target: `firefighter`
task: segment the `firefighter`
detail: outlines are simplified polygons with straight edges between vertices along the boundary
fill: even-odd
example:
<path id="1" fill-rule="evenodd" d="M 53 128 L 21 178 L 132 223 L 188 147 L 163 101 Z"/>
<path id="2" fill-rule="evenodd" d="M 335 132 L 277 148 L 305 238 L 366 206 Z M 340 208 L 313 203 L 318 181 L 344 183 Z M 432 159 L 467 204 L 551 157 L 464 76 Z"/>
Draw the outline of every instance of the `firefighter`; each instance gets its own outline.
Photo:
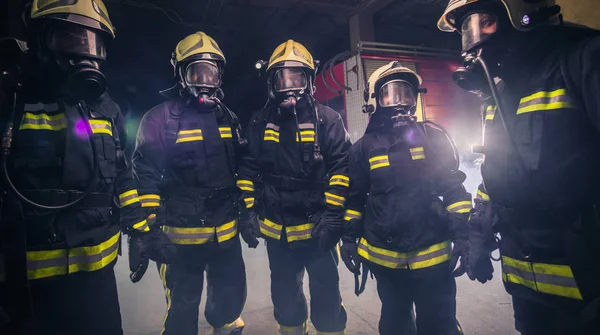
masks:
<path id="1" fill-rule="evenodd" d="M 207 288 L 206 319 L 213 328 L 211 334 L 241 334 L 245 323 L 240 316 L 246 300 L 246 274 L 238 232 L 245 229 L 238 225 L 238 205 L 239 191 L 236 186 L 236 159 L 245 142 L 242 136 L 238 119 L 221 100 L 224 96 L 221 87 L 226 60 L 223 53 L 214 39 L 203 32 L 196 32 L 186 37 L 177 44 L 171 58 L 177 83 L 171 88 L 162 92 L 169 100 L 153 108 L 144 115 L 139 128 L 133 160 L 134 173 L 143 207 L 156 215 L 157 223 L 178 247 L 178 256 L 172 264 L 158 264 L 168 306 L 161 334 L 194 335 L 198 334 L 198 317 L 205 270 L 207 275 Z"/>
<path id="2" fill-rule="evenodd" d="M 19 46 L 18 67 L 0 63 L 3 69 L 22 69 L 11 74 L 13 85 L 4 80 L 2 89 L 8 101 L 1 101 L 1 115 L 3 119 L 2 204 L 0 253 L 4 260 L 0 290 L 0 304 L 4 309 L 9 324 L 0 325 L 0 334 L 123 334 L 114 269 L 119 250 L 121 229 L 129 235 L 132 276 L 141 276 L 150 257 L 167 263 L 172 248 L 164 232 L 148 226 L 152 218 L 145 216 L 123 148 L 126 141 L 124 119 L 118 107 L 107 94 L 106 80 L 99 67 L 106 59 L 106 46 L 114 37 L 114 29 L 102 1 L 36 1 L 31 3 L 31 11 L 26 13 L 28 41 L 7 40 Z"/>
<path id="3" fill-rule="evenodd" d="M 343 207 L 349 183 L 347 172 L 347 153 L 351 144 L 340 115 L 328 107 L 316 103 L 313 95 L 315 90 L 314 83 L 317 62 L 303 45 L 291 39 L 275 48 L 267 66 L 268 102 L 264 108 L 254 113 L 247 129 L 249 145 L 248 152 L 243 158 L 237 183 L 243 192 L 242 197 L 247 209 L 244 220 L 265 238 L 271 271 L 271 295 L 274 306 L 274 316 L 279 325 L 280 334 L 307 334 L 308 310 L 302 287 L 303 275 L 306 269 L 309 275 L 311 302 L 311 320 L 319 334 L 344 334 L 347 316 L 341 300 L 337 267 L 339 260 L 337 248 L 343 224 Z"/>
<path id="4" fill-rule="evenodd" d="M 347 223 L 342 249 L 342 258 L 351 272 L 358 273 L 360 263 L 365 261 L 377 280 L 377 288 L 383 306 L 379 324 L 379 334 L 399 334 L 410 331 L 412 324 L 411 311 L 414 302 L 416 308 L 416 325 L 419 334 L 461 334 L 456 319 L 456 285 L 454 276 L 462 274 L 462 266 L 454 270 L 465 249 L 467 236 L 466 225 L 471 207 L 471 197 L 462 184 L 466 178 L 465 174 L 453 168 L 453 151 L 445 135 L 440 131 L 416 122 L 415 115 L 421 79 L 416 73 L 397 62 L 391 62 L 373 73 L 369 79 L 365 97 L 372 102 L 370 121 L 364 136 L 353 145 L 349 153 L 350 187 L 345 216 Z"/>
<path id="5" fill-rule="evenodd" d="M 481 89 L 492 93 L 494 103 L 487 106 L 485 116 L 486 127 L 484 152 L 485 158 L 482 168 L 483 184 L 478 191 L 479 199 L 472 217 L 467 270 L 470 278 L 484 282 L 493 276 L 489 253 L 494 247 L 494 233 L 499 232 L 503 282 L 507 291 L 512 295 L 516 329 L 523 334 L 600 334 L 600 262 L 600 224 L 598 190 L 600 186 L 600 155 L 598 151 L 600 122 L 600 61 L 600 38 L 597 31 L 562 23 L 559 6 L 552 0 L 481 0 L 477 1 L 451 1 L 437 26 L 447 32 L 458 31 L 462 36 L 462 48 L 469 82 L 486 83 Z"/>

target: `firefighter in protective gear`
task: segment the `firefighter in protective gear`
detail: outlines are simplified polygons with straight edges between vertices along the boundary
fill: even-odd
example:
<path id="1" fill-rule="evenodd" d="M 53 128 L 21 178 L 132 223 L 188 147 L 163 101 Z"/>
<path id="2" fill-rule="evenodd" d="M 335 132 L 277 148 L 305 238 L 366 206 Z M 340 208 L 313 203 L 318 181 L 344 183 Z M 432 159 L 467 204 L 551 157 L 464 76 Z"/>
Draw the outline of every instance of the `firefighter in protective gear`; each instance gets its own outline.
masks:
<path id="1" fill-rule="evenodd" d="M 480 215 L 478 231 L 499 232 L 503 282 L 507 291 L 512 295 L 516 328 L 523 334 L 600 334 L 600 264 L 597 258 L 600 253 L 600 231 L 598 190 L 600 184 L 598 143 L 600 139 L 600 61 L 600 39 L 598 31 L 564 24 L 559 16 L 560 8 L 551 0 L 528 1 L 518 0 L 452 1 L 438 23 L 442 31 L 457 31 L 462 34 L 464 58 L 476 74 L 483 74 L 494 99 L 485 109 L 485 159 L 482 169 L 483 184 L 478 193 L 480 200 L 490 202 L 493 213 Z M 471 278 L 491 277 L 491 267 L 470 261 L 468 271 Z M 481 260 L 488 256 L 489 250 L 469 251 L 470 259 Z M 496 78 L 501 79 L 502 87 L 498 87 Z"/>
<path id="2" fill-rule="evenodd" d="M 319 334 L 344 334 L 347 316 L 341 300 L 337 267 L 339 259 L 336 247 L 340 237 L 343 223 L 343 207 L 350 181 L 347 175 L 347 153 L 351 144 L 340 115 L 328 107 L 317 104 L 313 96 L 316 62 L 306 48 L 298 42 L 288 40 L 277 47 L 269 60 L 267 68 L 269 101 L 266 106 L 253 114 L 247 132 L 249 150 L 242 160 L 237 183 L 242 191 L 242 198 L 248 212 L 255 212 L 259 215 L 245 214 L 252 218 L 252 225 L 259 225 L 260 235 L 266 239 L 271 272 L 271 296 L 273 301 L 275 318 L 279 325 L 280 334 L 307 334 L 308 308 L 302 289 L 303 272 L 308 271 L 311 293 L 311 320 Z"/>
<path id="3" fill-rule="evenodd" d="M 241 334 L 244 324 L 240 316 L 246 300 L 246 275 L 238 232 L 246 229 L 238 225 L 239 191 L 236 186 L 237 157 L 244 142 L 237 117 L 221 101 L 223 95 L 221 88 L 225 57 L 215 40 L 201 31 L 186 37 L 177 44 L 171 60 L 177 82 L 174 87 L 162 92 L 172 99 L 153 108 L 144 115 L 139 128 L 133 160 L 134 173 L 143 207 L 156 216 L 157 223 L 178 247 L 178 257 L 170 264 L 157 264 L 165 291 L 168 307 L 161 334 L 194 335 L 198 334 L 198 317 L 205 270 L 207 275 L 207 299 L 205 315 L 215 334 Z"/>
<path id="4" fill-rule="evenodd" d="M 365 100 L 375 104 L 365 135 L 352 146 L 349 156 L 349 175 L 351 182 L 345 214 L 346 230 L 343 240 L 347 255 L 359 256 L 361 261 L 366 263 L 377 279 L 378 292 L 382 302 L 382 312 L 379 324 L 379 334 L 400 334 L 412 327 L 411 310 L 414 302 L 416 308 L 416 321 L 418 334 L 461 334 L 456 319 L 456 286 L 454 276 L 461 275 L 462 269 L 454 270 L 465 249 L 467 234 L 466 225 L 471 206 L 471 197 L 462 184 L 466 177 L 464 173 L 448 167 L 455 158 L 444 134 L 438 130 L 416 122 L 414 117 L 421 80 L 416 73 L 397 62 L 391 62 L 373 73 L 369 79 Z M 357 271 L 356 267 L 349 266 L 350 271 Z"/>
<path id="5" fill-rule="evenodd" d="M 2 334 L 123 334 L 114 269 L 119 249 L 121 230 L 139 244 L 152 245 L 153 249 L 145 248 L 144 256 L 167 262 L 170 242 L 163 233 L 152 228 L 141 204 L 123 148 L 126 141 L 124 119 L 120 110 L 106 92 L 106 83 L 99 65 L 106 60 L 106 45 L 114 36 L 114 30 L 102 1 L 33 1 L 27 24 L 29 50 L 20 43 L 22 53 L 14 58 L 19 59 L 22 72 L 13 75 L 20 84 L 13 87 L 1 87 L 7 100 L 0 101 L 3 125 L 2 188 L 2 211 L 0 221 L 0 270 L 0 303 L 9 318 L 8 328 L 0 329 Z M 2 70 L 12 67 L 6 64 L 0 64 Z"/>

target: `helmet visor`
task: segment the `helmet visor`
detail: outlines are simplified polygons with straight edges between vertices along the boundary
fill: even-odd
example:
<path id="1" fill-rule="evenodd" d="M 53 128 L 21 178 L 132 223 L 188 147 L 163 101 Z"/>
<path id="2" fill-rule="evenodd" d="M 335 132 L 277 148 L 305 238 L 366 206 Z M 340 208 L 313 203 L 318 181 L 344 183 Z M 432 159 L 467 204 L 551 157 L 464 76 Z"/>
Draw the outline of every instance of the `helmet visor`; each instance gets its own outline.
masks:
<path id="1" fill-rule="evenodd" d="M 57 53 L 81 55 L 104 60 L 106 59 L 106 48 L 104 39 L 95 31 L 81 26 L 73 25 L 63 26 L 61 25 L 49 31 L 46 40 L 47 45 L 49 49 Z"/>
<path id="2" fill-rule="evenodd" d="M 416 106 L 416 96 L 414 87 L 408 82 L 401 80 L 395 80 L 387 83 L 380 88 L 378 96 L 378 102 L 380 107 L 405 107 L 409 109 Z"/>
<path id="3" fill-rule="evenodd" d="M 220 85 L 220 74 L 218 66 L 214 62 L 210 61 L 203 60 L 199 60 L 188 65 L 186 69 L 185 76 L 186 85 L 200 87 L 218 88 Z"/>
<path id="4" fill-rule="evenodd" d="M 295 91 L 302 90 L 307 88 L 307 79 L 306 75 L 304 71 L 300 69 L 290 68 L 284 68 L 276 71 L 274 78 L 274 89 L 276 92 L 280 92 Z"/>
<path id="5" fill-rule="evenodd" d="M 474 13 L 465 17 L 461 25 L 462 43 L 463 52 L 470 52 L 473 48 L 490 39 L 493 34 L 495 34 L 498 29 L 498 21 L 495 15 L 485 13 Z"/>

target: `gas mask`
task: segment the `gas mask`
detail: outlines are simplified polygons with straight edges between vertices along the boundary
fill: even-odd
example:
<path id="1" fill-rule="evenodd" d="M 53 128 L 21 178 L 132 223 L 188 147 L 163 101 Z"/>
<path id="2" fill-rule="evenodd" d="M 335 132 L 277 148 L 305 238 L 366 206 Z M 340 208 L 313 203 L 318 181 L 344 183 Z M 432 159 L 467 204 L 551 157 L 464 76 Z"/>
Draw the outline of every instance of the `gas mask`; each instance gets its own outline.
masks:
<path id="1" fill-rule="evenodd" d="M 64 89 L 69 96 L 77 100 L 93 100 L 98 98 L 107 90 L 107 82 L 105 76 L 100 70 L 100 63 L 106 59 L 106 48 L 104 39 L 97 31 L 80 26 L 64 24 L 55 24 L 43 33 L 43 43 L 56 68 L 62 73 L 64 81 Z"/>
<path id="2" fill-rule="evenodd" d="M 220 87 L 221 83 L 221 72 L 219 67 L 214 61 L 206 60 L 198 60 L 190 63 L 186 66 L 182 77 L 184 85 L 189 93 L 196 98 L 199 105 L 202 109 L 210 109 L 216 105 L 216 94 Z"/>
<path id="3" fill-rule="evenodd" d="M 387 116 L 396 124 L 396 123 L 404 121 L 409 121 L 413 116 L 416 111 L 417 99 L 416 89 L 408 81 L 397 79 L 385 83 L 379 90 L 377 95 L 378 111 Z"/>
<path id="4" fill-rule="evenodd" d="M 275 98 L 279 103 L 279 107 L 285 110 L 289 110 L 296 106 L 297 102 L 305 96 L 308 85 L 308 80 L 305 71 L 297 68 L 282 68 L 275 71 L 273 78 L 272 88 Z"/>

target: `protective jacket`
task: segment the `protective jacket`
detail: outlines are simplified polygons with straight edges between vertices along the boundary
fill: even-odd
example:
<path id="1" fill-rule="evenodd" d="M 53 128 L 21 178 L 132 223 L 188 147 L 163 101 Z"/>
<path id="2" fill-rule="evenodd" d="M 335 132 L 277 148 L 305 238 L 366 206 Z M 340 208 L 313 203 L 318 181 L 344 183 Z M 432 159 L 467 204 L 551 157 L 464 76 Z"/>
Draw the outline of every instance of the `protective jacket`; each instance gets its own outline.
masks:
<path id="1" fill-rule="evenodd" d="M 297 246 L 310 244 L 312 230 L 322 217 L 342 220 L 344 204 L 350 181 L 347 175 L 347 153 L 351 144 L 340 115 L 328 107 L 321 105 L 316 106 L 320 120 L 316 120 L 311 107 L 305 101 L 297 105 L 297 123 L 293 114 L 279 113 L 277 107 L 269 106 L 254 113 L 251 119 L 246 136 L 249 142 L 249 151 L 242 159 L 237 184 L 243 192 L 242 197 L 248 209 L 253 210 L 256 200 L 260 223 L 261 234 L 267 238 L 285 241 Z M 321 162 L 313 161 L 316 133 L 323 158 Z"/>
<path id="2" fill-rule="evenodd" d="M 119 247 L 120 229 L 144 229 L 148 226 L 132 178 L 131 167 L 126 164 L 122 146 L 126 142 L 123 118 L 119 108 L 106 93 L 97 101 L 72 103 L 63 100 L 41 101 L 35 93 L 25 93 L 17 102 L 16 114 L 13 120 L 13 144 L 7 164 L 9 176 L 16 187 L 25 197 L 37 203 L 48 206 L 59 206 L 67 204 L 81 197 L 92 181 L 91 192 L 75 205 L 63 210 L 43 210 L 19 200 L 5 182 L 1 189 L 8 194 L 2 207 L 2 244 L 7 258 L 24 257 L 13 253 L 22 237 L 13 235 L 23 227 L 26 235 L 26 276 L 30 280 L 70 274 L 82 271 L 95 271 L 112 264 L 116 260 Z M 7 281 L 16 280 L 19 275 L 9 268 L 7 272 Z M 112 213 L 117 209 L 116 195 L 120 200 L 119 218 Z M 4 105 L 2 115 L 10 115 L 10 106 Z"/>
<path id="3" fill-rule="evenodd" d="M 193 101 L 181 99 L 161 103 L 146 113 L 142 119 L 137 137 L 136 148 L 133 156 L 134 176 L 138 186 L 143 207 L 156 214 L 157 224 L 163 225 L 163 230 L 171 239 L 173 243 L 183 245 L 200 245 L 216 242 L 222 249 L 230 246 L 237 234 L 238 201 L 239 193 L 235 185 L 235 147 L 233 143 L 232 125 L 219 104 L 203 110 Z"/>
<path id="4" fill-rule="evenodd" d="M 396 128 L 389 126 L 374 127 L 373 123 L 377 121 L 372 119 L 366 134 L 352 146 L 350 153 L 350 178 L 352 182 L 345 215 L 347 233 L 351 239 L 359 238 L 359 255 L 370 262 L 393 269 L 414 269 L 432 266 L 449 260 L 452 240 L 466 237 L 466 224 L 471 206 L 471 197 L 462 184 L 466 177 L 461 171 L 452 172 L 452 152 L 448 141 L 441 131 L 418 124 Z"/>
<path id="5" fill-rule="evenodd" d="M 500 223 L 496 228 L 502 235 L 501 249 L 503 268 L 503 279 L 509 293 L 556 303 L 572 304 L 582 300 L 588 301 L 600 296 L 599 276 L 600 230 L 598 189 L 600 185 L 600 155 L 598 151 L 600 122 L 600 64 L 597 59 L 600 52 L 600 38 L 565 37 L 562 33 L 535 39 L 532 49 L 537 51 L 529 58 L 522 58 L 508 69 L 507 73 L 528 73 L 526 77 L 503 77 L 506 84 L 501 94 L 508 133 L 504 128 L 494 105 L 485 106 L 485 160 L 482 171 L 485 187 L 481 186 L 478 195 L 482 200 L 490 200 L 499 215 Z"/>

